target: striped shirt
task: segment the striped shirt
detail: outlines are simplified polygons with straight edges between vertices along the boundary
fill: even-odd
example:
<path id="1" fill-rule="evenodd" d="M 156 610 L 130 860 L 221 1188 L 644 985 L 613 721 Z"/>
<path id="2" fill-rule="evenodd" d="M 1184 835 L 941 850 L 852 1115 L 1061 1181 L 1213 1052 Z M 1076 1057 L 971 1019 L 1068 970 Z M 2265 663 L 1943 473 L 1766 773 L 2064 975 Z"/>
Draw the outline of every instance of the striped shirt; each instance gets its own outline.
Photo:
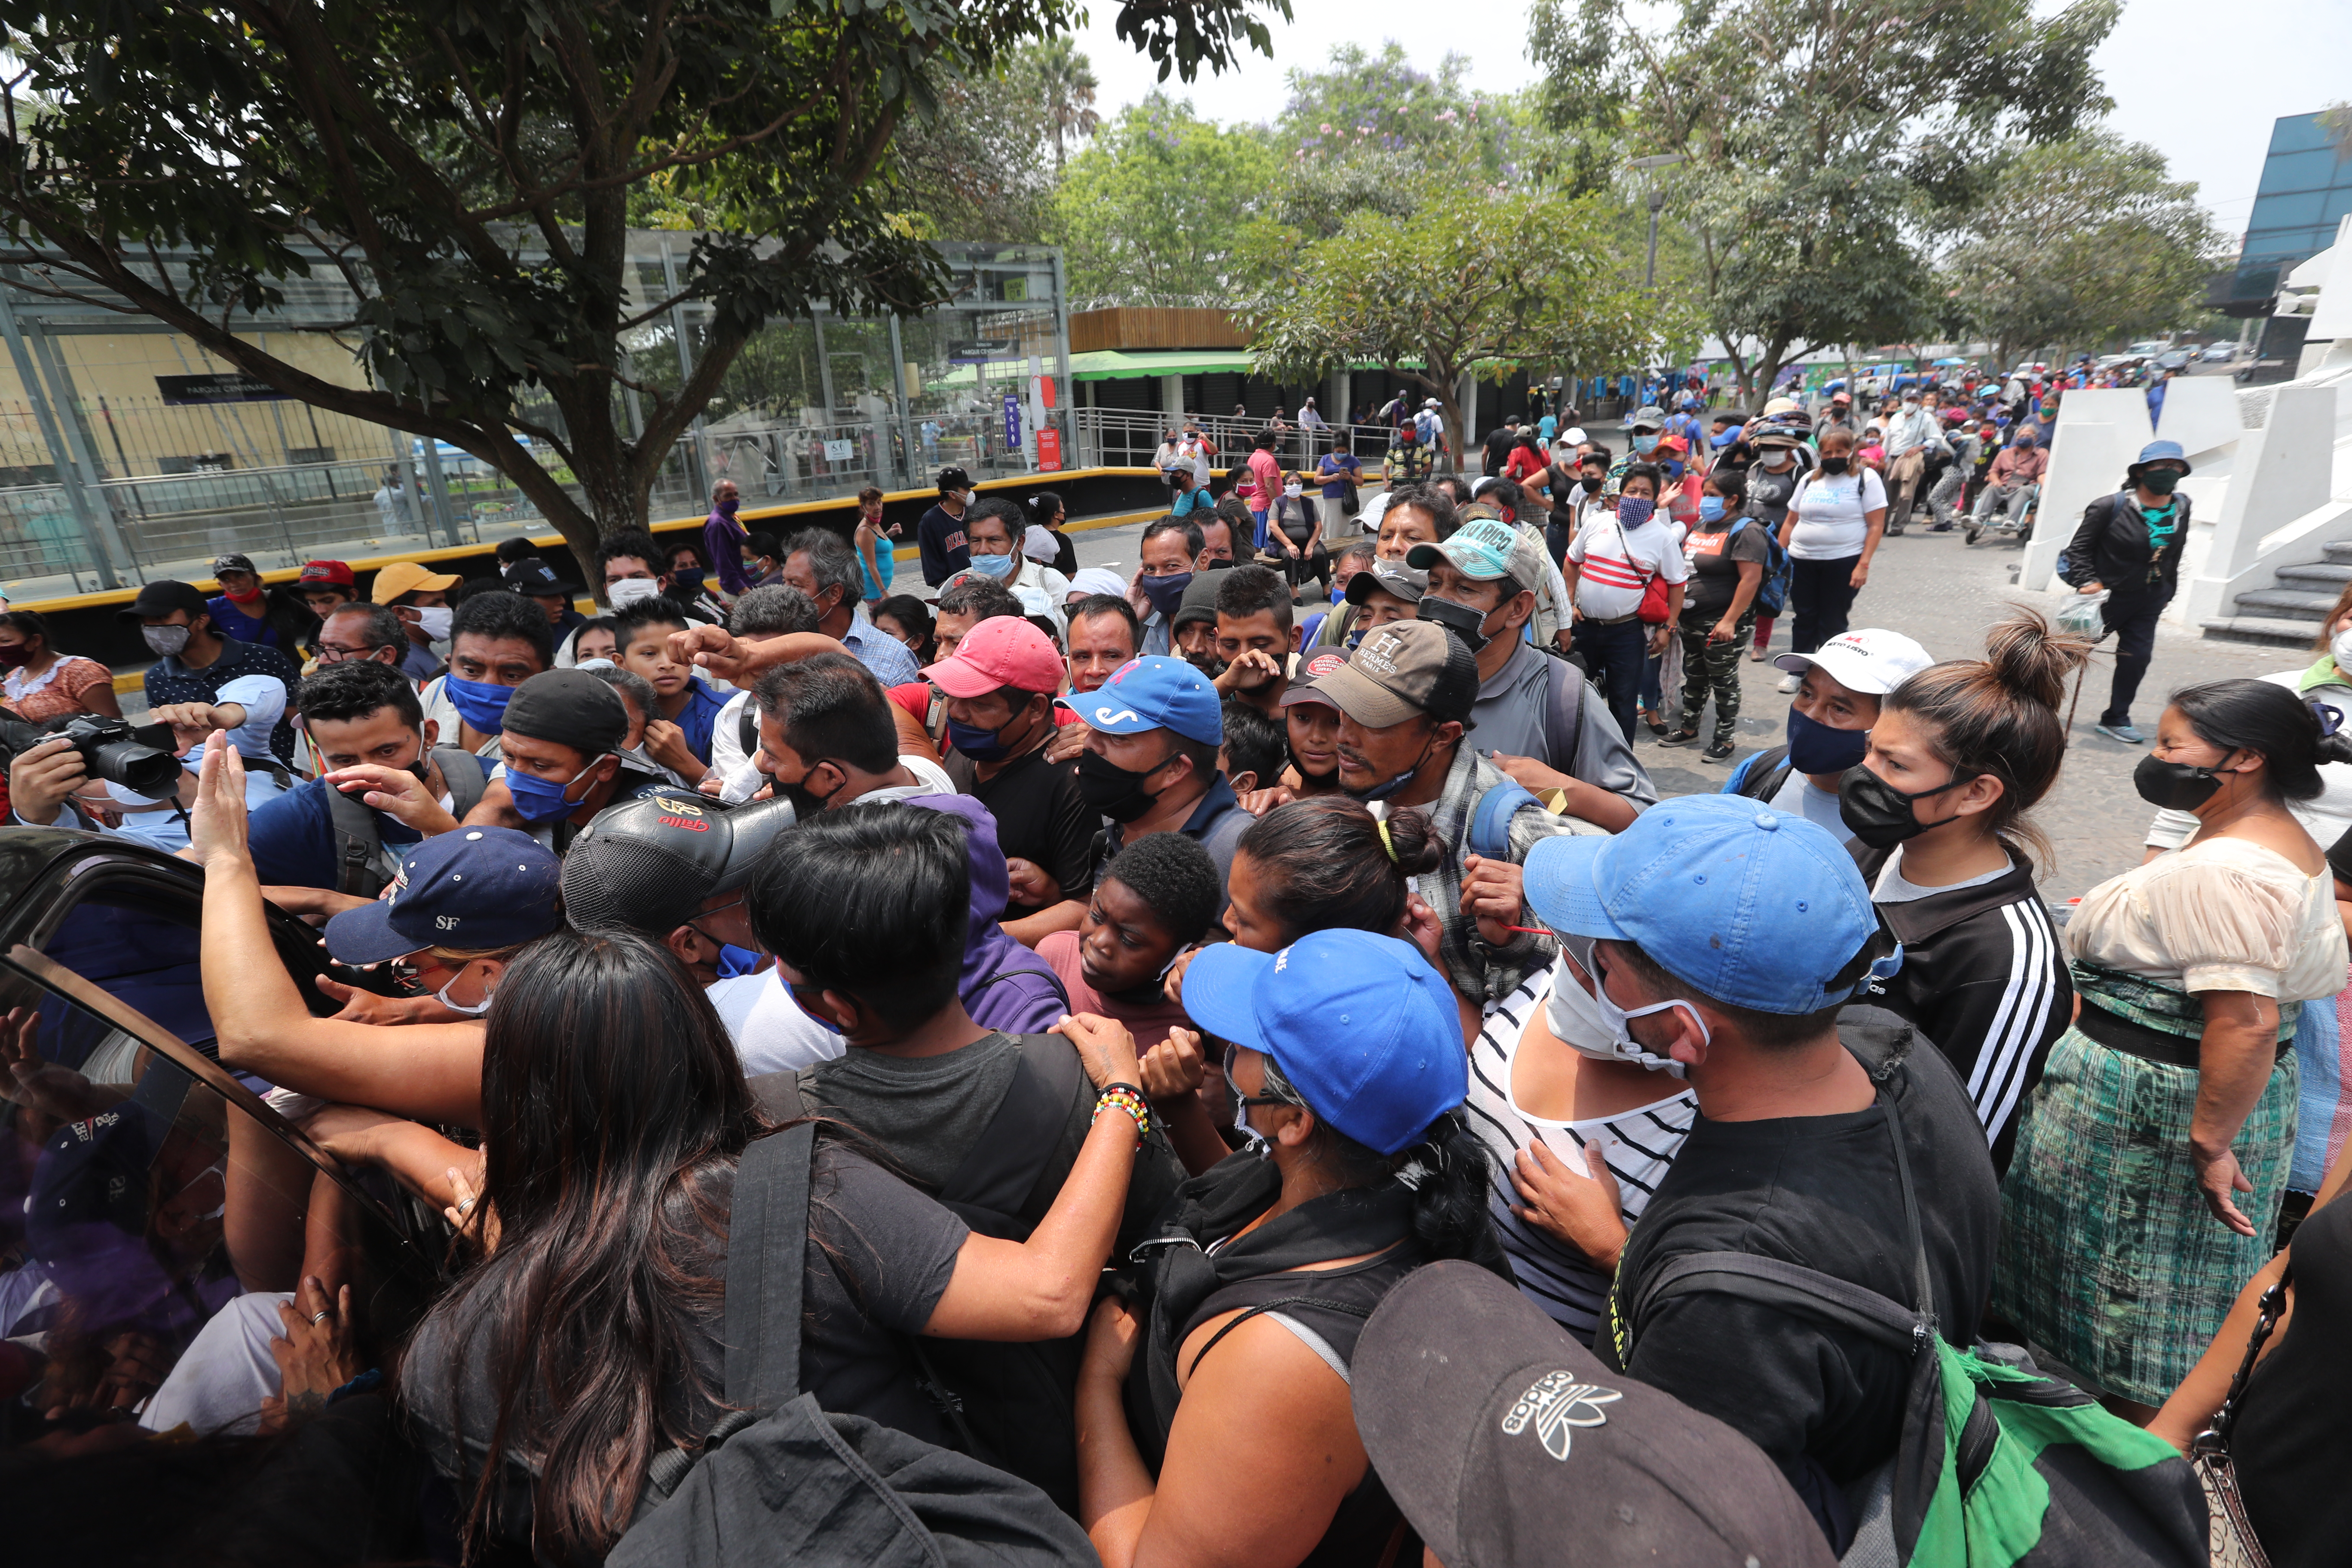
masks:
<path id="1" fill-rule="evenodd" d="M 1585 616 L 1598 620 L 1614 620 L 1636 612 L 1653 576 L 1662 576 L 1669 584 L 1686 581 L 1690 571 L 1681 552 L 1679 539 L 1660 512 L 1629 532 L 1609 512 L 1595 513 L 1578 531 L 1566 554 L 1577 568 L 1576 602 Z"/>
<path id="2" fill-rule="evenodd" d="M 1489 1014 L 1471 1055 L 1466 1107 L 1471 1125 L 1486 1147 L 1493 1169 L 1489 1205 L 1499 1239 L 1524 1295 L 1583 1343 L 1592 1343 L 1612 1280 L 1575 1247 L 1519 1218 L 1512 1208 L 1524 1205 L 1511 1182 L 1516 1153 L 1540 1139 L 1578 1178 L 1589 1179 L 1585 1148 L 1597 1140 L 1619 1187 L 1621 1217 L 1631 1228 L 1669 1169 L 1698 1115 L 1695 1095 L 1687 1086 L 1661 1075 L 1660 1083 L 1678 1090 L 1659 1101 L 1605 1119 L 1562 1122 L 1536 1117 L 1519 1109 L 1511 1094 L 1512 1068 L 1526 1025 L 1540 1016 L 1552 984 L 1552 969 L 1538 971 Z"/>

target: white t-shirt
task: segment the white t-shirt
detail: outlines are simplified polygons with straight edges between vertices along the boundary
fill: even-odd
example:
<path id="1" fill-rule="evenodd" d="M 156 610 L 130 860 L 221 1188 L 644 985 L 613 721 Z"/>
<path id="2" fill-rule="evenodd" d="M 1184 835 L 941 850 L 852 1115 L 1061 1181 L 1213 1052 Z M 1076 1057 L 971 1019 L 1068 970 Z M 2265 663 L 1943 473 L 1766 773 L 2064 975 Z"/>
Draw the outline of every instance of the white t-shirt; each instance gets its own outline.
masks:
<path id="1" fill-rule="evenodd" d="M 1790 503 L 1790 510 L 1798 516 L 1787 552 L 1795 559 L 1823 561 L 1842 560 L 1860 556 L 1867 533 L 1867 512 L 1885 509 L 1887 500 L 1882 479 L 1874 469 L 1833 477 L 1812 473 L 1801 481 Z"/>
<path id="2" fill-rule="evenodd" d="M 1518 1109 L 1510 1092 L 1512 1067 L 1528 1022 L 1539 1016 L 1553 984 L 1553 970 L 1541 970 L 1489 1013 L 1471 1054 L 1466 1108 L 1470 1123 L 1487 1151 L 1491 1170 L 1490 1213 L 1522 1292 L 1576 1338 L 1591 1344 L 1612 1281 L 1576 1248 L 1514 1215 L 1513 1206 L 1525 1206 L 1511 1181 L 1515 1154 L 1540 1139 L 1577 1178 L 1590 1179 L 1585 1146 L 1598 1140 L 1618 1184 L 1621 1218 L 1631 1228 L 1695 1125 L 1698 1106 L 1689 1087 L 1660 1072 L 1661 1100 L 1611 1118 L 1566 1122 L 1538 1119 Z"/>
<path id="3" fill-rule="evenodd" d="M 839 1058 L 846 1047 L 843 1037 L 816 1024 L 797 1004 L 782 983 L 777 970 L 772 967 L 761 973 L 719 980 L 705 990 L 735 1042 L 745 1076 L 806 1068 Z"/>
<path id="4" fill-rule="evenodd" d="M 1575 589 L 1578 605 L 1588 618 L 1610 621 L 1636 612 L 1652 576 L 1662 576 L 1669 584 L 1687 582 L 1689 572 L 1675 531 L 1660 512 L 1628 531 L 1612 513 L 1595 512 L 1580 530 L 1566 553 L 1580 568 Z"/>

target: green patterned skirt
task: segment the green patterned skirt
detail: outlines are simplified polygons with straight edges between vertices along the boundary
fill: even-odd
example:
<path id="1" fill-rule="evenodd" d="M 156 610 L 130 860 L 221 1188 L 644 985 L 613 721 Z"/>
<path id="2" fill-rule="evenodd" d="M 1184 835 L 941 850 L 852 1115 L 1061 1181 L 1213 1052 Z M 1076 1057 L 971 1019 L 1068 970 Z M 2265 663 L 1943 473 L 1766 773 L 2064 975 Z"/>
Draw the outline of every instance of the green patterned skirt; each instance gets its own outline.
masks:
<path id="1" fill-rule="evenodd" d="M 2266 1262 L 2294 1152 L 2298 1070 L 2292 1052 L 2282 1058 L 2231 1147 L 2253 1191 L 2236 1199 L 2258 1233 L 2242 1238 L 2210 1215 L 2196 1186 L 2188 1144 L 2200 1073 L 2103 1047 L 2072 1026 L 2053 1046 L 2045 1074 L 2029 1100 L 2002 1190 L 2003 1221 L 1993 1304 L 2025 1334 L 2112 1394 L 2149 1405 L 2162 1404 L 2205 1351 L 2243 1284 Z M 2180 996 L 2141 983 L 2136 995 L 2108 976 L 2077 968 L 2077 984 L 2134 1020 L 2181 1035 Z"/>

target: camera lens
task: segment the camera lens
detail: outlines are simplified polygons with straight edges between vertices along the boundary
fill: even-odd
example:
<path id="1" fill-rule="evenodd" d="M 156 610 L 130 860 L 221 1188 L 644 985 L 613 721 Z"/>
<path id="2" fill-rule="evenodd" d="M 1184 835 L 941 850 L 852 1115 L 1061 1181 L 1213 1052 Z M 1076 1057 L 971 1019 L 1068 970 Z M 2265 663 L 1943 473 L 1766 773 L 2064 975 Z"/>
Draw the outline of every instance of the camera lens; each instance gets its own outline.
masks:
<path id="1" fill-rule="evenodd" d="M 183 770 L 179 759 L 168 752 L 126 739 L 96 744 L 83 743 L 84 763 L 92 774 L 152 799 L 159 799 L 171 793 Z"/>

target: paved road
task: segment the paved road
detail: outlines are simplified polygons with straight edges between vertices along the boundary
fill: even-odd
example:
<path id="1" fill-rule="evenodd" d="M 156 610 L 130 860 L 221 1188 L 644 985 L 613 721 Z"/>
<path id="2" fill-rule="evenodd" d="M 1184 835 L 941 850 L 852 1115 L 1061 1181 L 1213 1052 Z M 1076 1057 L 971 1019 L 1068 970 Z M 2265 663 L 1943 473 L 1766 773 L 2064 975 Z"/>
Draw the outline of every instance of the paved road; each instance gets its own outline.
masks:
<path id="1" fill-rule="evenodd" d="M 2054 607 L 2055 596 L 2021 595 L 2011 584 L 2021 546 L 1990 541 L 1965 548 L 1959 534 L 1924 533 L 1922 522 L 1902 536 L 1885 541 L 1854 609 L 1853 626 L 1884 626 L 1914 637 L 1938 658 L 1980 655 L 1984 630 L 2020 601 Z M 2052 864 L 2041 868 L 2044 894 L 2056 904 L 2139 861 L 2140 836 L 2152 812 L 2134 792 L 2130 773 L 2143 751 L 2099 737 L 2091 729 L 2105 703 L 2110 663 L 2104 650 L 2094 661 L 2070 734 L 2070 753 L 2057 786 L 2033 815 L 2056 851 Z M 2155 659 L 2133 716 L 2151 731 L 2165 692 L 2204 679 L 2257 676 L 2308 664 L 2310 654 L 2210 640 L 2167 626 L 2158 632 Z M 1739 755 L 1777 743 L 1783 734 L 1790 699 L 1774 689 L 1780 673 L 1768 663 L 1743 663 L 1743 711 L 1738 725 Z M 1695 748 L 1659 748 L 1645 731 L 1636 737 L 1636 750 L 1664 796 L 1717 790 L 1730 764 L 1704 763 Z M 1075 534 L 1080 564 L 1135 568 L 1139 527 L 1130 526 Z M 1788 621 L 1775 627 L 1772 651 L 1787 651 Z"/>

